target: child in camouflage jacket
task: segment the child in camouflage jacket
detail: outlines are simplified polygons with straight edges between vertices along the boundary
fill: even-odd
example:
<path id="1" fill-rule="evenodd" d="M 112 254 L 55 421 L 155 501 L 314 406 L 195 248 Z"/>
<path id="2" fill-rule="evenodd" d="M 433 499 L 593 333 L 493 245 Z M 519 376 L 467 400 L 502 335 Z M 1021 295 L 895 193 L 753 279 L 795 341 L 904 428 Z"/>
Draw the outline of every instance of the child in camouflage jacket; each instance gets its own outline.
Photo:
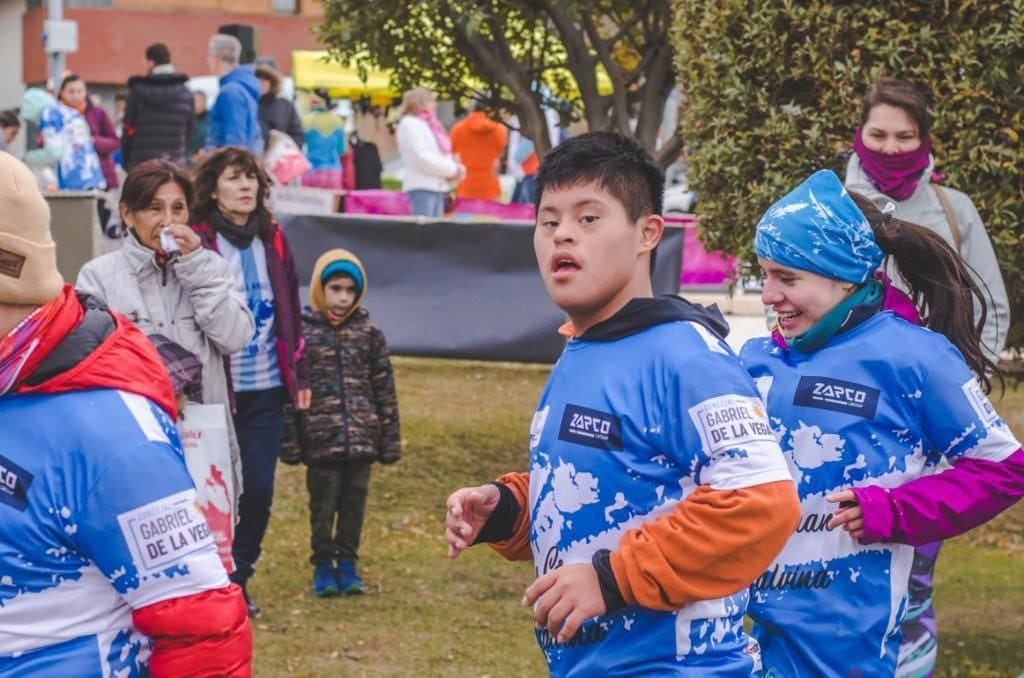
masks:
<path id="1" fill-rule="evenodd" d="M 286 463 L 306 463 L 309 496 L 314 595 L 361 594 L 365 589 L 355 567 L 366 504 L 372 462 L 394 463 L 402 456 L 397 398 L 385 337 L 360 304 L 366 293 L 366 275 L 357 257 L 339 248 L 325 253 L 316 262 L 310 285 L 311 311 L 303 314 L 306 359 L 312 391 L 311 407 L 306 411 L 290 413 L 281 459 Z"/>

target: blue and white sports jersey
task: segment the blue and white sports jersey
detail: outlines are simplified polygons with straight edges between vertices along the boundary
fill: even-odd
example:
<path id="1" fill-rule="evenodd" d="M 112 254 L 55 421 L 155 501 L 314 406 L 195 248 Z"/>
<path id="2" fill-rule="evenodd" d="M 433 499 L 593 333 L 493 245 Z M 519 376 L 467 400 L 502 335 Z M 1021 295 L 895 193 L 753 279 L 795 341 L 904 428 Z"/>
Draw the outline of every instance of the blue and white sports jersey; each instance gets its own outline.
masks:
<path id="1" fill-rule="evenodd" d="M 246 298 L 248 307 L 253 314 L 255 326 L 254 335 L 242 350 L 230 356 L 230 365 L 234 391 L 257 391 L 282 386 L 282 381 L 277 350 L 277 336 L 275 326 L 275 302 L 267 266 L 265 247 L 259 238 L 254 238 L 250 246 L 242 249 L 237 248 L 219 234 L 217 238 L 218 249 L 229 264 L 237 286 Z"/>
<path id="2" fill-rule="evenodd" d="M 841 528 L 830 530 L 827 525 L 837 507 L 824 499 L 831 492 L 870 484 L 891 489 L 933 472 L 942 458 L 954 463 L 963 456 L 1000 462 L 1021 447 L 983 393 L 958 351 L 944 336 L 906 322 L 884 311 L 833 339 L 813 354 L 781 350 L 769 339 L 753 339 L 745 345 L 740 358 L 762 394 L 801 499 L 802 517 L 797 530 L 768 571 L 754 583 L 749 614 L 755 619 L 753 635 L 759 641 L 766 674 L 777 676 L 834 675 L 891 676 L 895 670 L 914 550 L 912 546 L 882 543 L 863 546 Z"/>
<path id="3" fill-rule="evenodd" d="M 6 396 L 0 400 L 0 676 L 146 676 L 151 642 L 132 628 L 132 609 L 229 585 L 210 532 L 197 507 L 194 486 L 186 468 L 175 428 L 164 412 L 142 396 L 105 388 L 57 395 Z"/>
<path id="4" fill-rule="evenodd" d="M 50 142 L 59 140 L 63 148 L 63 152 L 57 166 L 58 187 L 65 190 L 86 190 L 106 187 L 98 155 L 95 150 L 89 125 L 84 116 L 76 110 L 63 104 L 58 104 L 43 111 L 39 123 L 41 136 Z"/>
<path id="5" fill-rule="evenodd" d="M 566 564 L 589 563 L 598 549 L 616 550 L 624 532 L 669 513 L 701 484 L 726 491 L 790 479 L 755 388 L 728 347 L 701 324 L 679 321 L 659 324 L 611 342 L 570 340 L 549 378 L 531 427 L 530 497 L 531 543 L 537 576 Z M 586 622 L 569 642 L 558 645 L 545 629 L 536 633 L 553 675 L 750 675 L 758 668 L 756 652 L 748 649 L 742 622 L 749 594 L 745 589 L 729 597 L 699 602 L 669 613 L 631 606 Z"/>

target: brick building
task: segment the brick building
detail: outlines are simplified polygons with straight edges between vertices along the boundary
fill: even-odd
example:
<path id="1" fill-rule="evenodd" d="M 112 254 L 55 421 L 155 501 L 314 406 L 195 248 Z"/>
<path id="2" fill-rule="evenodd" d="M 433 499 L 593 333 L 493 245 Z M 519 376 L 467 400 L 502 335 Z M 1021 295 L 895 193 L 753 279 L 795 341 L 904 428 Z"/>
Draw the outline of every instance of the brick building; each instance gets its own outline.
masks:
<path id="1" fill-rule="evenodd" d="M 67 69 L 79 74 L 92 86 L 116 87 L 124 84 L 129 76 L 144 72 L 144 50 L 149 44 L 160 41 L 169 46 L 176 69 L 194 76 L 207 75 L 206 51 L 209 37 L 223 24 L 248 24 L 255 28 L 257 54 L 274 57 L 286 75 L 291 71 L 291 50 L 320 48 L 311 30 L 323 11 L 316 0 L 65 0 L 64 18 L 78 22 L 79 50 L 67 56 Z M 47 62 L 40 39 L 47 13 L 45 0 L 20 0 L 25 9 L 22 18 L 22 81 L 27 84 L 43 83 L 47 76 Z"/>

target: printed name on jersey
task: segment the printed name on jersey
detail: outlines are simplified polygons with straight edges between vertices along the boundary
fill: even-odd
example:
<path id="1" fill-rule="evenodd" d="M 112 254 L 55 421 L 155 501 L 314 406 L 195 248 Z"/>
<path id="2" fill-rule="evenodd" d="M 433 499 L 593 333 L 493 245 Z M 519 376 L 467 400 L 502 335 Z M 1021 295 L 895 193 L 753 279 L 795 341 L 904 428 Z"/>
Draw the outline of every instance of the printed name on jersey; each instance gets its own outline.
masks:
<path id="1" fill-rule="evenodd" d="M 599 449 L 621 451 L 623 448 L 621 426 L 619 418 L 611 414 L 584 407 L 568 404 L 565 409 L 560 428 L 559 439 L 565 441 Z"/>
<path id="2" fill-rule="evenodd" d="M 191 489 L 174 494 L 133 510 L 118 515 L 117 519 L 138 568 L 145 572 L 158 571 L 188 555 L 215 543 L 214 538 L 196 504 L 196 491 Z"/>
<path id="3" fill-rule="evenodd" d="M 982 390 L 980 384 L 973 378 L 962 385 L 962 390 L 974 410 L 982 421 L 988 426 L 995 424 L 999 418 L 998 413 Z"/>
<path id="4" fill-rule="evenodd" d="M 841 412 L 873 420 L 875 416 L 881 390 L 857 383 L 824 377 L 812 376 L 804 376 L 799 381 L 793 401 L 795 405 Z"/>
<path id="5" fill-rule="evenodd" d="M 33 480 L 33 475 L 4 456 L 0 454 L 0 502 L 21 511 L 25 510 L 27 506 L 27 491 Z"/>
<path id="6" fill-rule="evenodd" d="M 740 447 L 759 442 L 769 442 L 777 445 L 777 440 L 768 422 L 762 401 L 756 397 L 736 395 L 723 395 L 706 400 L 687 410 L 699 434 L 707 455 L 712 456 L 724 450 Z"/>

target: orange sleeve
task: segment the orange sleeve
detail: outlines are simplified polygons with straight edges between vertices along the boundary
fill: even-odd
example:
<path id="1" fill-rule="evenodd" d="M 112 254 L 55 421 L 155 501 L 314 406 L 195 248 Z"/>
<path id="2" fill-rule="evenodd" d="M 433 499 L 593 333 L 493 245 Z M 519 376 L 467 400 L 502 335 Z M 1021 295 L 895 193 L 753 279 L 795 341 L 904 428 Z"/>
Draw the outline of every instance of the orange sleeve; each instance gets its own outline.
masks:
<path id="1" fill-rule="evenodd" d="M 504 541 L 489 543 L 488 545 L 503 557 L 509 560 L 533 560 L 532 552 L 530 544 L 530 527 L 528 498 L 529 494 L 529 473 L 509 473 L 499 477 L 496 482 L 504 484 L 512 493 L 520 507 L 520 511 L 512 535 Z"/>
<path id="2" fill-rule="evenodd" d="M 674 610 L 694 601 L 714 599 L 733 594 L 748 586 L 763 572 L 782 549 L 796 527 L 801 512 L 793 481 L 778 481 L 735 490 L 716 490 L 704 485 L 677 505 L 673 511 L 624 534 L 610 559 L 615 581 L 625 602 L 656 610 Z"/>

